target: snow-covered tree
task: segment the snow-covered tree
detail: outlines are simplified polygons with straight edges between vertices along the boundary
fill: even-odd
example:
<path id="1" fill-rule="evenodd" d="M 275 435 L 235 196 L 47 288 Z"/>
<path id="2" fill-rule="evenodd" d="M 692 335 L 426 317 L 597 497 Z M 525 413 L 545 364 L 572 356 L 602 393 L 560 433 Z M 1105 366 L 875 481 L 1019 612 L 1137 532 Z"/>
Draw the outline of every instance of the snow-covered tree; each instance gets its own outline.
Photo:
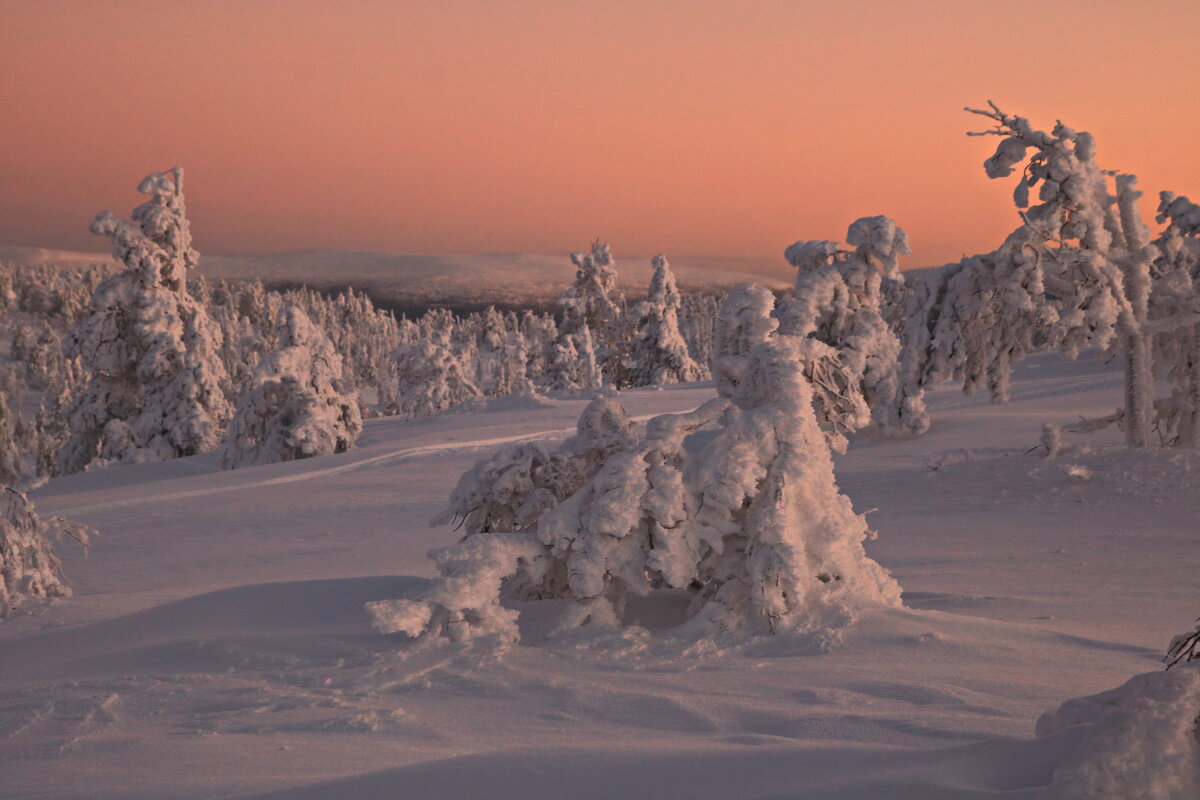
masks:
<path id="1" fill-rule="evenodd" d="M 222 332 L 187 290 L 187 274 L 197 263 L 185 210 L 181 167 L 168 172 L 149 175 L 137 188 L 152 199 L 134 210 L 132 223 L 118 220 L 109 212 L 103 212 L 92 222 L 91 231 L 112 239 L 114 256 L 126 269 L 103 280 L 96 289 L 89 312 L 74 330 L 69 347 L 80 357 L 91 377 L 68 411 L 70 437 L 58 459 L 61 472 L 77 472 L 97 458 L 121 461 L 162 460 L 216 449 L 231 409 L 222 389 L 226 373 L 218 355 Z"/>
<path id="2" fill-rule="evenodd" d="M 1157 329 L 1153 341 L 1153 359 L 1156 375 L 1166 379 L 1172 388 L 1171 396 L 1156 401 L 1155 408 L 1161 435 L 1168 440 L 1173 438 L 1181 445 L 1194 447 L 1200 444 L 1200 315 L 1196 315 L 1200 308 L 1200 206 L 1170 192 L 1161 192 L 1156 221 L 1168 224 L 1154 243 L 1159 255 L 1152 267 L 1153 284 L 1149 301 L 1152 324 Z M 1183 322 L 1168 328 L 1160 324 L 1160 320 L 1177 320 Z"/>
<path id="3" fill-rule="evenodd" d="M 574 283 L 558 300 L 564 311 L 564 325 L 569 332 L 573 332 L 584 323 L 594 330 L 602 328 L 620 316 L 620 308 L 616 295 L 617 290 L 615 262 L 608 244 L 598 240 L 592 244 L 590 253 L 575 252 L 571 254 L 571 260 L 577 269 Z"/>
<path id="4" fill-rule="evenodd" d="M 625 358 L 622 384 L 629 386 L 659 385 L 700 380 L 703 372 L 689 354 L 687 345 L 680 331 L 679 316 L 681 298 L 675 279 L 665 255 L 659 254 L 652 260 L 654 270 L 646 299 L 634 307 L 629 316 L 632 331 L 630 351 Z"/>
<path id="5" fill-rule="evenodd" d="M 89 531 L 85 526 L 60 518 L 53 518 L 43 521 L 35 513 L 33 504 L 24 493 L 6 485 L 0 485 L 0 619 L 6 618 L 28 604 L 48 599 L 69 596 L 71 592 L 63 576 L 61 562 L 54 552 L 49 540 L 51 534 L 60 537 L 65 534 L 87 546 Z"/>
<path id="6" fill-rule="evenodd" d="M 929 426 L 922 398 L 924 386 L 951 378 L 962 380 L 966 392 L 986 384 L 996 402 L 1004 402 L 1013 365 L 1029 353 L 1054 349 L 1074 355 L 1087 346 L 1121 352 L 1125 369 L 1124 408 L 1109 420 L 1120 424 L 1130 447 L 1148 447 L 1156 414 L 1153 375 L 1173 372 L 1173 364 L 1155 363 L 1154 338 L 1197 323 L 1193 306 L 1156 319 L 1151 314 L 1160 254 L 1140 217 L 1136 177 L 1103 170 L 1097 165 L 1095 138 L 1059 123 L 1050 133 L 1037 130 L 1023 117 L 1005 114 L 994 105 L 988 110 L 971 110 L 995 122 L 994 129 L 976 134 L 1003 137 L 994 154 L 983 164 L 990 179 L 1006 177 L 1029 156 L 1013 195 L 1022 223 L 994 253 L 970 257 L 937 272 L 916 289 L 906 325 L 900 402 L 911 411 L 907 425 L 918 432 Z M 1030 190 L 1037 187 L 1039 203 L 1031 205 Z"/>
<path id="7" fill-rule="evenodd" d="M 393 405 L 387 409 L 389 413 L 405 417 L 418 417 L 431 415 L 462 402 L 482 397 L 482 393 L 468 376 L 468 371 L 446 341 L 426 340 L 403 345 L 395 353 L 397 380 Z"/>
<path id="8" fill-rule="evenodd" d="M 535 443 L 520 443 L 503 448 L 491 457 L 482 460 L 461 476 L 445 510 L 430 520 L 433 525 L 452 523 L 468 536 L 483 533 L 504 533 L 528 530 L 535 526 L 542 513 L 578 490 L 599 470 L 609 456 L 635 445 L 633 424 L 620 404 L 607 397 L 598 397 L 591 401 L 578 420 L 575 435 L 550 452 Z"/>
<path id="9" fill-rule="evenodd" d="M 551 491 L 538 495 L 537 470 L 547 459 L 518 448 L 482 463 L 464 477 L 443 520 L 465 515 L 472 529 L 460 544 L 431 553 L 442 575 L 419 599 L 371 602 L 367 607 L 380 631 L 467 639 L 486 634 L 516 639 L 516 612 L 501 606 L 501 599 L 519 588 L 520 596 L 570 599 L 557 628 L 561 631 L 587 624 L 600 627 L 620 625 L 623 597 L 665 587 L 694 593 L 693 614 L 683 634 L 710 636 L 741 636 L 789 631 L 807 634 L 826 646 L 865 608 L 899 604 L 899 587 L 862 549 L 869 531 L 835 483 L 830 451 L 815 414 L 811 386 L 803 371 L 805 339 L 771 335 L 769 293 L 742 287 L 722 308 L 722 394 L 690 413 L 660 416 L 650 421 L 641 441 L 614 449 L 580 488 L 551 506 Z M 689 435 L 709 425 L 719 428 L 697 454 L 685 447 Z"/>
<path id="10" fill-rule="evenodd" d="M 11 486 L 16 484 L 21 477 L 20 453 L 14 431 L 14 421 L 4 392 L 0 392 L 0 486 Z"/>
<path id="11" fill-rule="evenodd" d="M 515 327 L 505 335 L 497 355 L 492 389 L 495 396 L 529 393 L 533 391 L 533 384 L 527 374 L 529 358 L 528 350 L 524 335 Z"/>
<path id="12" fill-rule="evenodd" d="M 221 451 L 222 465 L 227 469 L 250 465 L 272 463 L 343 452 L 353 448 L 362 427 L 356 394 L 345 392 L 342 385 L 342 359 L 326 336 L 316 328 L 301 309 L 290 305 L 281 310 L 276 326 L 278 348 L 259 363 L 254 386 L 240 400 Z"/>
<path id="13" fill-rule="evenodd" d="M 543 374 L 545 387 L 552 390 L 570 392 L 598 388 L 603 385 L 603 377 L 599 364 L 590 326 L 583 324 L 572 333 L 563 330 L 550 349 L 549 360 Z"/>
<path id="14" fill-rule="evenodd" d="M 1081 731 L 1072 750 L 1059 762 L 1043 795 L 1049 800 L 1084 800 L 1088 798 L 1144 798 L 1148 800 L 1183 800 L 1200 796 L 1200 749 L 1197 745 L 1196 722 L 1200 704 L 1200 661 L 1196 660 L 1200 631 L 1175 637 L 1167 652 L 1168 669 L 1137 674 L 1119 687 L 1088 696 L 1073 698 L 1038 719 L 1034 733 L 1039 737 L 1051 736 L 1069 727 Z"/>
<path id="15" fill-rule="evenodd" d="M 893 221 L 882 215 L 857 219 L 848 229 L 847 242 L 857 248 L 852 252 L 843 251 L 832 241 L 799 241 L 788 247 L 784 256 L 798 271 L 793 301 L 782 311 L 780 332 L 815 339 L 831 347 L 859 385 L 856 390 L 870 407 L 873 420 L 883 432 L 891 432 L 901 428 L 897 369 L 901 345 L 887 318 L 903 300 L 904 279 L 898 268 L 898 256 L 910 253 L 905 232 Z"/>

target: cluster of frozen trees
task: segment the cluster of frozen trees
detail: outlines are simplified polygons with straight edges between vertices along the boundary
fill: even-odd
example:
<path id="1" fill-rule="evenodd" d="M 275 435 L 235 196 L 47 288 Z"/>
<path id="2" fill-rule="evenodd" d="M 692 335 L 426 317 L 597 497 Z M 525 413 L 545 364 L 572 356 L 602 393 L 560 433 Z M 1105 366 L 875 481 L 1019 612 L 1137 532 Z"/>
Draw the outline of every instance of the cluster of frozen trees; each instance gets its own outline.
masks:
<path id="1" fill-rule="evenodd" d="M 75 472 L 100 463 L 160 460 L 220 449 L 223 465 L 232 467 L 339 452 L 353 447 L 364 416 L 383 414 L 417 417 L 435 413 L 460 403 L 501 395 L 661 384 L 705 378 L 716 299 L 706 295 L 681 296 L 665 258 L 658 257 L 648 297 L 631 305 L 616 289 L 615 261 L 606 245 L 597 243 L 590 254 L 573 254 L 578 276 L 561 298 L 561 320 L 548 313 L 496 311 L 462 315 L 438 308 L 415 320 L 397 318 L 354 291 L 331 298 L 309 290 L 269 291 L 259 282 L 210 282 L 194 274 L 199 255 L 193 249 L 183 190 L 183 171 L 178 168 L 148 176 L 138 187 L 149 199 L 124 222 L 107 211 L 95 219 L 91 230 L 110 239 L 120 270 L 1 266 L 0 279 L 1 336 L 11 343 L 11 362 L 0 364 L 0 387 L 15 407 L 15 436 L 24 471 L 44 477 Z"/>
<path id="2" fill-rule="evenodd" d="M 1186 198 L 1163 192 L 1157 216 L 1164 229 L 1153 239 L 1140 217 L 1135 177 L 1100 169 L 1092 136 L 1058 124 L 1049 134 L 994 107 L 978 113 L 994 121 L 1000 144 L 984 168 L 997 179 L 1024 165 L 1014 196 L 1021 224 L 994 253 L 970 257 L 909 283 L 899 271 L 899 258 L 909 252 L 906 233 L 887 216 L 864 217 L 850 224 L 845 243 L 805 239 L 788 247 L 784 256 L 798 270 L 794 295 L 777 309 L 768 291 L 745 286 L 725 299 L 713 329 L 710 364 L 719 397 L 690 414 L 659 416 L 638 433 L 615 402 L 597 399 L 580 420 L 578 435 L 553 451 L 529 444 L 508 447 L 464 474 L 439 522 L 456 521 L 467 529 L 461 543 L 431 553 L 442 576 L 422 597 L 369 605 L 380 630 L 467 639 L 486 634 L 516 638 L 515 612 L 502 605 L 506 599 L 553 598 L 571 600 L 559 628 L 620 625 L 624 597 L 666 588 L 693 592 L 693 630 L 836 630 L 857 605 L 896 602 L 895 587 L 861 551 L 865 529 L 835 486 L 828 451 L 844 446 L 846 434 L 872 423 L 885 434 L 923 433 L 929 426 L 924 390 L 947 380 L 960 380 L 968 392 L 985 383 L 996 401 L 1005 401 L 1012 365 L 1031 352 L 1095 349 L 1121 354 L 1125 368 L 1125 405 L 1111 417 L 1088 425 L 1120 424 L 1131 447 L 1149 446 L 1154 429 L 1162 441 L 1195 444 L 1200 411 L 1200 302 L 1194 285 L 1200 268 L 1200 208 Z M 574 254 L 578 280 L 563 299 L 566 315 L 555 347 L 584 374 L 596 363 L 619 384 L 695 379 L 700 373 L 678 333 L 678 297 L 665 259 L 659 256 L 649 298 L 631 310 L 612 299 L 614 261 L 607 246 L 598 242 L 589 254 Z M 634 360 L 614 345 L 621 329 L 638 331 Z M 1169 382 L 1171 395 L 1155 398 L 1155 378 Z M 704 446 L 687 444 L 703 428 Z"/>

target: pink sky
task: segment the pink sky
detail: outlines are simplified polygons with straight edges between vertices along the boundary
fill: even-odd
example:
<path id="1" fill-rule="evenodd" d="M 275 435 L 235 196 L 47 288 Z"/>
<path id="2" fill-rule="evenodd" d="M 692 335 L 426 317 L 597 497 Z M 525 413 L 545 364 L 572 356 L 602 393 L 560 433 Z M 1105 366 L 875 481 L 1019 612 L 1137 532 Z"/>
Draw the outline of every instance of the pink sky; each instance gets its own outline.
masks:
<path id="1" fill-rule="evenodd" d="M 786 244 L 801 238 L 840 238 L 855 217 L 886 213 L 907 229 L 915 252 L 907 266 L 939 263 L 995 247 L 1014 223 L 1010 181 L 987 181 L 980 166 L 995 142 L 962 135 L 979 123 L 960 109 L 992 99 L 1048 128 L 1056 118 L 1097 135 L 1102 165 L 1141 175 L 1149 215 L 1159 188 L 1200 196 L 1200 58 L 1196 57 L 1200 2 L 878 2 L 520 2 L 172 2 L 8 1 L 0 14 L 0 243 L 96 250 L 104 244 L 85 229 L 96 212 L 107 207 L 125 215 L 140 200 L 133 187 L 148 172 L 184 164 L 194 234 L 202 253 L 243 253 L 313 248 L 352 248 L 421 252 L 570 251 L 604 236 L 620 255 L 752 256 L 776 264 Z"/>

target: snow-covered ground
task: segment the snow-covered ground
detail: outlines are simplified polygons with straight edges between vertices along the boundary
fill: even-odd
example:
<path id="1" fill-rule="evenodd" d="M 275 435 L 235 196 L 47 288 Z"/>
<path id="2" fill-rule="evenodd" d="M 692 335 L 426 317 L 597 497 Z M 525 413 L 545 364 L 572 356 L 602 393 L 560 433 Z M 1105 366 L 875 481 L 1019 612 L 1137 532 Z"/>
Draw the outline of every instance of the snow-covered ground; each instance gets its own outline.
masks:
<path id="1" fill-rule="evenodd" d="M 317 289 L 345 289 L 348 285 L 369 293 L 377 302 L 399 307 L 431 305 L 545 304 L 553 301 L 571 284 L 576 272 L 567 254 L 552 255 L 516 253 L 433 255 L 366 251 L 313 250 L 248 256 L 202 256 L 198 273 L 212 279 L 259 279 L 269 284 L 304 284 Z M 671 256 L 671 264 L 682 290 L 726 291 L 740 283 L 752 281 L 776 290 L 792 285 L 794 270 L 784 261 L 782 256 L 775 263 L 753 259 Z M 86 253 L 17 246 L 0 246 L 0 262 L 20 264 L 51 264 L 84 266 L 94 263 L 115 265 L 106 253 Z M 653 270 L 649 258 L 624 258 L 617 247 L 618 284 L 630 296 L 644 294 Z"/>
<path id="2" fill-rule="evenodd" d="M 650 632 L 550 644 L 537 637 L 548 610 L 526 606 L 523 643 L 504 652 L 373 633 L 362 603 L 401 596 L 433 574 L 426 550 L 456 540 L 457 532 L 427 526 L 463 470 L 504 441 L 567 436 L 585 401 L 503 399 L 487 409 L 415 421 L 372 420 L 350 454 L 221 472 L 212 454 L 157 464 L 112 467 L 52 481 L 34 494 L 39 513 L 70 516 L 102 531 L 86 560 L 71 541 L 58 545 L 77 596 L 48 609 L 0 624 L 0 798 L 665 798 L 1033 798 L 1083 733 L 1079 726 L 1034 740 L 1034 721 L 1067 698 L 1101 691 L 1156 667 L 1168 641 L 1195 618 L 1194 569 L 1200 526 L 1200 455 L 1175 449 L 1133 453 L 1116 446 L 1116 433 L 1073 441 L 1095 448 L 1046 461 L 1033 452 L 1042 423 L 1105 415 L 1120 401 L 1121 375 L 1114 366 L 1047 356 L 1024 361 L 1004 407 L 948 390 L 932 393 L 933 431 L 918 439 L 897 442 L 861 434 L 837 463 L 840 484 L 880 535 L 866 547 L 904 586 L 905 609 L 868 614 L 831 653 L 815 655 L 767 639 L 736 649 L 677 652 L 655 635 L 678 613 L 668 596 L 633 605 L 630 611 Z M 619 399 L 638 417 L 693 408 L 714 393 L 710 385 L 624 392 Z"/>

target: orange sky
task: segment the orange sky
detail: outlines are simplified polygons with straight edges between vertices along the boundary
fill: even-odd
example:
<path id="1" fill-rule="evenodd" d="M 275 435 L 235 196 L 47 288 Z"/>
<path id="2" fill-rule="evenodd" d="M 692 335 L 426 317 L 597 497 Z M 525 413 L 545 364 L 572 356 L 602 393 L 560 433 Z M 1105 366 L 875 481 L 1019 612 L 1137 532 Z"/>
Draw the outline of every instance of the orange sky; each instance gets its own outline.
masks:
<path id="1" fill-rule="evenodd" d="M 140 200 L 133 187 L 147 172 L 184 164 L 193 229 L 200 251 L 225 254 L 313 248 L 383 249 L 421 252 L 570 251 L 607 237 L 617 255 L 688 254 L 759 257 L 781 265 L 783 247 L 800 238 L 840 238 L 855 217 L 886 213 L 907 229 L 915 252 L 907 266 L 939 263 L 993 248 L 1014 224 L 1010 181 L 987 181 L 980 166 L 995 142 L 962 136 L 977 123 L 960 109 L 992 99 L 1048 128 L 1056 117 L 1097 135 L 1102 166 L 1138 173 L 1148 196 L 1164 188 L 1200 196 L 1200 2 L 848 1 L 836 2 L 610 2 L 367 2 L 166 2 L 0 0 L 0 243 L 96 250 L 105 244 L 85 231 L 95 212 L 108 207 L 124 215 Z"/>

